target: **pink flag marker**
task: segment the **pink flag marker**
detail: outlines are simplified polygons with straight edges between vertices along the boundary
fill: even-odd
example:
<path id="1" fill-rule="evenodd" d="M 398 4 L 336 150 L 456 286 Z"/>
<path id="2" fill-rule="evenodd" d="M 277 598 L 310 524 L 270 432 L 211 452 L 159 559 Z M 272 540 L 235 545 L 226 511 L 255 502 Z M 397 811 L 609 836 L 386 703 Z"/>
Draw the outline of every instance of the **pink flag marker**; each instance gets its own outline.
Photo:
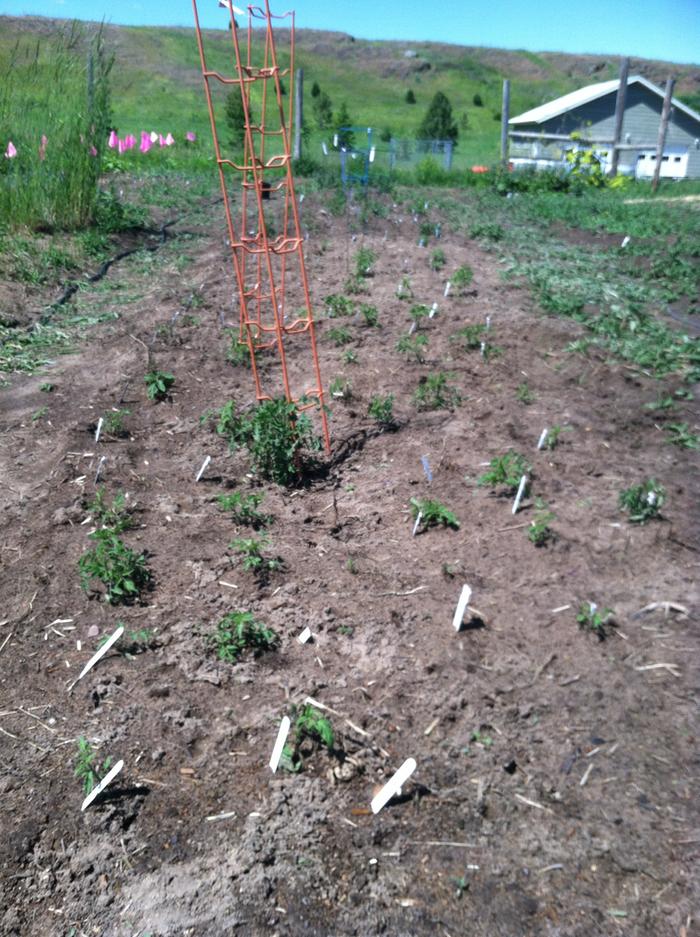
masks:
<path id="1" fill-rule="evenodd" d="M 166 146 L 165 139 L 162 134 L 158 134 L 158 141 L 161 148 Z"/>
<path id="2" fill-rule="evenodd" d="M 8 145 L 6 150 L 4 154 L 5 158 L 11 159 L 17 157 L 17 150 L 12 141 L 8 141 Z"/>
<path id="3" fill-rule="evenodd" d="M 46 148 L 48 140 L 46 135 L 42 135 L 41 139 L 41 143 L 39 149 L 39 156 L 40 160 L 44 161 L 46 154 Z"/>
<path id="4" fill-rule="evenodd" d="M 118 148 L 118 152 L 121 156 L 126 150 L 126 145 L 124 140 L 118 139 L 117 144 Z"/>
<path id="5" fill-rule="evenodd" d="M 166 137 L 164 142 L 166 146 L 172 146 L 175 142 L 174 137 L 173 139 L 172 133 L 169 132 Z"/>
<path id="6" fill-rule="evenodd" d="M 189 142 L 196 142 L 196 135 L 193 131 L 188 131 L 186 134 L 186 140 Z"/>
<path id="7" fill-rule="evenodd" d="M 113 149 L 118 147 L 118 137 L 116 131 L 112 130 L 109 137 L 108 144 L 109 148 Z"/>
<path id="8" fill-rule="evenodd" d="M 143 154 L 149 151 L 153 144 L 152 143 L 150 135 L 146 132 L 142 130 L 141 137 L 141 141 L 139 149 Z"/>

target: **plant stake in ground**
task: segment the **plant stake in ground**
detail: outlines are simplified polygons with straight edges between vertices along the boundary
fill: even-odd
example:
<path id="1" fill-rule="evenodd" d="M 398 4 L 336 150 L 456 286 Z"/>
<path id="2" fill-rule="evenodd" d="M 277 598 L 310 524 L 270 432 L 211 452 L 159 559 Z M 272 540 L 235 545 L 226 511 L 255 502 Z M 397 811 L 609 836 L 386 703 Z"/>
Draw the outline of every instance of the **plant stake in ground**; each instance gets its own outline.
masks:
<path id="1" fill-rule="evenodd" d="M 208 467 L 211 461 L 211 456 L 207 455 L 204 460 L 196 476 L 195 482 L 199 482 L 202 476 Z"/>
<path id="2" fill-rule="evenodd" d="M 381 790 L 376 794 L 371 803 L 371 809 L 374 815 L 379 813 L 383 808 L 393 797 L 401 795 L 402 787 L 416 770 L 417 764 L 413 758 L 408 758 L 394 774 Z"/>
<path id="3" fill-rule="evenodd" d="M 273 773 L 276 773 L 291 726 L 291 721 L 289 717 L 285 715 L 282 719 L 269 764 Z"/>
<path id="4" fill-rule="evenodd" d="M 465 584 L 462 588 L 453 619 L 453 628 L 458 632 L 460 631 L 462 626 L 464 615 L 470 601 L 472 592 L 471 588 Z"/>
<path id="5" fill-rule="evenodd" d="M 519 509 L 522 498 L 524 495 L 528 482 L 528 478 L 525 473 L 520 480 L 517 492 L 512 508 L 512 514 L 515 515 Z"/>

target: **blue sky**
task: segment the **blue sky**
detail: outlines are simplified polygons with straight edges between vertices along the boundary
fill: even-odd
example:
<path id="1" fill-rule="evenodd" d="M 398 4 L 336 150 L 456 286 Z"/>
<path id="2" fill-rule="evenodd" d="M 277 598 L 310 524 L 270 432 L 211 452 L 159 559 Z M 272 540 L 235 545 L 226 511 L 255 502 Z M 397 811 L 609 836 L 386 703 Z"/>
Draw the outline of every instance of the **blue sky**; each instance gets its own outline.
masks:
<path id="1" fill-rule="evenodd" d="M 560 0 L 485 0 L 443 0 L 442 4 L 423 0 L 358 0 L 332 3 L 327 0 L 275 0 L 272 5 L 273 13 L 295 8 L 299 27 L 332 29 L 371 39 L 428 40 L 503 48 L 523 48 L 533 51 L 555 51 L 634 55 L 686 63 L 700 63 L 700 0 L 623 0 L 564 2 Z M 191 0 L 45 0 L 0 0 L 0 13 L 41 15 L 86 19 L 105 19 L 110 22 L 140 25 L 192 25 Z M 218 8 L 216 0 L 199 0 L 200 17 L 204 26 L 213 27 L 225 21 L 226 13 Z M 245 0 L 238 0 L 237 6 L 246 7 Z"/>

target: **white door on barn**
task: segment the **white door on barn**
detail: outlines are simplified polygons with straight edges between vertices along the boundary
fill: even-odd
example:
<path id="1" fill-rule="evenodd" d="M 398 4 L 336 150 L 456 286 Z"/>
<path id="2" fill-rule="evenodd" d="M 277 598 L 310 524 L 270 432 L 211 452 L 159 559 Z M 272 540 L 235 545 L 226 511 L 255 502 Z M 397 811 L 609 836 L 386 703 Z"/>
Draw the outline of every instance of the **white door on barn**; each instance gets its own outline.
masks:
<path id="1" fill-rule="evenodd" d="M 688 166 L 688 152 L 687 148 L 676 146 L 665 147 L 663 154 L 660 174 L 661 178 L 685 178 Z M 654 174 L 656 159 L 655 150 L 645 150 L 638 154 L 636 169 L 636 178 L 651 178 Z"/>

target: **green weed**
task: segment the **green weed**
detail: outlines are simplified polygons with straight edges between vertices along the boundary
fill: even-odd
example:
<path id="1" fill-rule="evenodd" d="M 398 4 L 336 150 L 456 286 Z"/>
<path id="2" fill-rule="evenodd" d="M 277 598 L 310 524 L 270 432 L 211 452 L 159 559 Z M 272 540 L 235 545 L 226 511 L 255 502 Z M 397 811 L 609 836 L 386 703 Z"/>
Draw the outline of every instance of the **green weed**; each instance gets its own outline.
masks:
<path id="1" fill-rule="evenodd" d="M 666 492 L 663 486 L 658 483 L 653 479 L 648 479 L 639 484 L 623 490 L 619 496 L 619 506 L 621 510 L 629 513 L 629 520 L 633 523 L 644 523 L 649 520 L 658 517 L 665 500 Z"/>
<path id="2" fill-rule="evenodd" d="M 415 521 L 421 514 L 421 521 L 425 528 L 441 525 L 455 529 L 459 529 L 460 523 L 457 519 L 455 514 L 439 501 L 434 500 L 411 498 L 410 503 L 411 515 Z"/>
<path id="3" fill-rule="evenodd" d="M 124 544 L 113 530 L 101 529 L 90 534 L 90 538 L 96 544 L 82 555 L 78 562 L 82 588 L 88 592 L 92 580 L 99 580 L 105 588 L 104 600 L 112 604 L 128 603 L 135 600 L 151 581 L 151 575 L 144 552 L 138 555 Z"/>
<path id="4" fill-rule="evenodd" d="M 526 405 L 529 405 L 533 403 L 535 399 L 535 395 L 526 382 L 522 382 L 518 387 L 516 391 L 517 400 Z"/>
<path id="5" fill-rule="evenodd" d="M 257 656 L 264 651 L 276 648 L 279 643 L 279 636 L 274 629 L 266 627 L 255 619 L 251 612 L 228 612 L 217 624 L 216 630 L 211 639 L 219 659 L 231 663 L 236 663 L 245 651 L 252 651 L 253 655 Z"/>
<path id="6" fill-rule="evenodd" d="M 338 397 L 348 400 L 352 397 L 352 390 L 349 381 L 345 378 L 339 376 L 332 380 L 329 388 L 331 396 Z"/>
<path id="7" fill-rule="evenodd" d="M 417 329 L 419 328 L 421 321 L 429 318 L 430 312 L 430 308 L 424 304 L 417 304 L 412 306 L 409 312 L 409 315 L 415 324 Z"/>
<path id="8" fill-rule="evenodd" d="M 396 297 L 401 300 L 410 300 L 414 296 L 409 276 L 403 276 L 396 291 Z"/>
<path id="9" fill-rule="evenodd" d="M 357 253 L 355 259 L 355 266 L 357 278 L 368 278 L 372 273 L 372 268 L 376 260 L 376 254 L 369 248 L 365 247 L 361 247 Z"/>
<path id="10" fill-rule="evenodd" d="M 130 414 L 129 409 L 116 409 L 108 412 L 104 418 L 103 428 L 106 435 L 119 438 L 129 434 L 124 425 L 124 418 Z"/>
<path id="11" fill-rule="evenodd" d="M 296 773 L 302 770 L 303 764 L 300 747 L 305 738 L 319 743 L 332 752 L 335 742 L 335 734 L 330 720 L 320 714 L 312 705 L 305 705 L 294 717 L 289 739 L 283 750 L 280 765 L 285 770 Z"/>
<path id="12" fill-rule="evenodd" d="M 336 294 L 331 294 L 324 299 L 324 303 L 328 311 L 327 313 L 329 318 L 348 317 L 353 315 L 354 311 L 354 305 L 353 301 L 342 295 Z"/>
<path id="13" fill-rule="evenodd" d="M 545 546 L 549 542 L 553 540 L 555 536 L 553 531 L 550 526 L 550 522 L 555 519 L 555 515 L 547 510 L 547 506 L 541 499 L 537 499 L 535 516 L 528 529 L 528 539 L 537 547 Z"/>
<path id="14" fill-rule="evenodd" d="M 357 355 L 355 351 L 351 349 L 346 349 L 343 354 L 342 357 L 343 362 L 347 364 L 352 364 L 357 363 L 358 359 Z"/>
<path id="15" fill-rule="evenodd" d="M 378 310 L 374 306 L 367 304 L 360 305 L 360 313 L 366 326 L 371 327 L 379 327 L 379 317 Z"/>
<path id="16" fill-rule="evenodd" d="M 481 324 L 471 324 L 460 329 L 450 337 L 450 342 L 458 346 L 461 351 L 477 351 L 481 348 L 481 344 L 487 331 L 485 325 Z"/>

